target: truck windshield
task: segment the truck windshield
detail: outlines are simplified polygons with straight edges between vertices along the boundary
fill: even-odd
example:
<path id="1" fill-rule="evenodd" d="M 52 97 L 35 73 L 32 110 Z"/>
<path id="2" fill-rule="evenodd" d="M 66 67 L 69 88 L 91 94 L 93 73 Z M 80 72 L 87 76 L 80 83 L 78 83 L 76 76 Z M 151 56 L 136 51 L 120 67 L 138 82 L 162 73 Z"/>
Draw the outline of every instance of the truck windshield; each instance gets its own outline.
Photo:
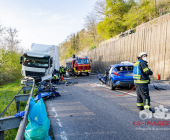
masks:
<path id="1" fill-rule="evenodd" d="M 87 59 L 78 59 L 77 62 L 77 64 L 89 64 L 89 60 Z"/>
<path id="2" fill-rule="evenodd" d="M 24 57 L 23 65 L 31 67 L 37 67 L 44 68 L 48 68 L 49 67 L 49 63 L 48 59 L 40 58 L 28 57 Z"/>

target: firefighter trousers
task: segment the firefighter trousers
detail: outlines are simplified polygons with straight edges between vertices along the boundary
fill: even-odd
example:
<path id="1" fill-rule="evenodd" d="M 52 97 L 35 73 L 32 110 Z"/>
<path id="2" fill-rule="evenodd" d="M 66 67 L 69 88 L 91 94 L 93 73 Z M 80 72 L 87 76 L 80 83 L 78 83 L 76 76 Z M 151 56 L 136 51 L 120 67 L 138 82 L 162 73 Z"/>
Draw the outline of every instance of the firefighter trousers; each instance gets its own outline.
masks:
<path id="1" fill-rule="evenodd" d="M 139 110 L 143 110 L 145 107 L 146 109 L 150 108 L 150 100 L 149 91 L 148 84 L 136 84 L 138 85 L 134 85 L 136 86 L 137 98 L 137 107 Z"/>

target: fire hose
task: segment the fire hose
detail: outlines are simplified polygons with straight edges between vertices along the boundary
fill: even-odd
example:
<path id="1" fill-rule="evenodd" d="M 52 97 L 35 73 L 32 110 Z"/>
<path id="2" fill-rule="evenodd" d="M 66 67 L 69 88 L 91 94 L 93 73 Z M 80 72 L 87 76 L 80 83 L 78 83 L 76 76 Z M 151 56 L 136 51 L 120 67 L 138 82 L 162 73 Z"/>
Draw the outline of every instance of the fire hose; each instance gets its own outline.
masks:
<path id="1" fill-rule="evenodd" d="M 135 86 L 129 91 L 126 93 L 121 95 L 117 95 L 112 93 L 108 91 L 93 85 L 81 79 L 77 79 L 84 82 L 91 86 L 103 91 L 104 91 L 112 95 L 117 96 L 122 96 L 126 95 L 135 89 Z"/>

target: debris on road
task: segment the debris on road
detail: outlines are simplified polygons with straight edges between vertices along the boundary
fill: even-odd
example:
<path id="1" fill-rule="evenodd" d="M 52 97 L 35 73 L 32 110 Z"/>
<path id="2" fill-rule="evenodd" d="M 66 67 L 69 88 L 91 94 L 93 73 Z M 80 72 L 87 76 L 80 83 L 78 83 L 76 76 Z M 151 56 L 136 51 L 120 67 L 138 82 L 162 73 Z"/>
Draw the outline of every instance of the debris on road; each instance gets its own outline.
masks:
<path id="1" fill-rule="evenodd" d="M 166 90 L 168 89 L 161 88 L 157 86 L 156 87 L 153 83 L 154 88 L 157 90 Z"/>

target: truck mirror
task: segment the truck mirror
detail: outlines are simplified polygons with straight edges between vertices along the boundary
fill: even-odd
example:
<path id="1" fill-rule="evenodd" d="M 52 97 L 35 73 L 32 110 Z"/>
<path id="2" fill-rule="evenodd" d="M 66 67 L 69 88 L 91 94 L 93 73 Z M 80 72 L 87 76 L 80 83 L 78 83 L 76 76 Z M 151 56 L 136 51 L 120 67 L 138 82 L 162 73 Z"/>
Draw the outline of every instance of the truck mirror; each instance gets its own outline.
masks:
<path id="1" fill-rule="evenodd" d="M 54 63 L 53 62 L 53 58 L 50 58 L 50 64 Z M 51 65 L 51 67 L 52 67 L 52 66 Z"/>
<path id="2" fill-rule="evenodd" d="M 20 64 L 22 64 L 22 62 L 24 59 L 22 55 L 20 58 Z"/>
<path id="3" fill-rule="evenodd" d="M 90 62 L 92 62 L 92 59 L 90 59 Z"/>
<path id="4" fill-rule="evenodd" d="M 20 61 L 23 61 L 23 56 L 21 56 L 20 59 Z"/>

